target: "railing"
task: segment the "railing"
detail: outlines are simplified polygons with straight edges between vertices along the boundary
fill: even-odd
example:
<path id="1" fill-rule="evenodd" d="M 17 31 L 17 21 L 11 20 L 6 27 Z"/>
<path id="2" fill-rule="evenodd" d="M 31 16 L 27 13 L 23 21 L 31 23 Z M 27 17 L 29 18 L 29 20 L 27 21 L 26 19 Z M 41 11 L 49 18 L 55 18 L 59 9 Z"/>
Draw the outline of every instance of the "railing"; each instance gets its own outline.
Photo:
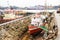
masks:
<path id="1" fill-rule="evenodd" d="M 27 31 L 27 27 L 30 21 L 30 17 L 33 15 L 29 15 L 31 16 L 27 16 L 23 18 L 18 19 L 8 22 L 1 24 L 0 25 L 0 40 L 18 40 L 18 38 L 22 36 L 23 33 Z"/>

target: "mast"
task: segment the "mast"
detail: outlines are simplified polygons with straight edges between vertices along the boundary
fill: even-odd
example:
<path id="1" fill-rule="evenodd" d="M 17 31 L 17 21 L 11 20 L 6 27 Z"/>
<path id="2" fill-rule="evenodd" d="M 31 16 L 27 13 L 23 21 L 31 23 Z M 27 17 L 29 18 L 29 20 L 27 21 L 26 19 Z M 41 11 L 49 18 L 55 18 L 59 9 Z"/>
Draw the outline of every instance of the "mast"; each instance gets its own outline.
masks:
<path id="1" fill-rule="evenodd" d="M 45 11 L 47 11 L 47 0 L 45 0 L 45 4 L 44 2 L 45 7 Z"/>
<path id="2" fill-rule="evenodd" d="M 9 13 L 13 12 L 14 15 L 14 11 L 12 7 L 9 3 L 9 1 L 7 1 L 8 8 L 10 12 Z"/>
<path id="3" fill-rule="evenodd" d="M 7 4 L 9 8 L 10 6 L 9 1 L 7 1 Z"/>

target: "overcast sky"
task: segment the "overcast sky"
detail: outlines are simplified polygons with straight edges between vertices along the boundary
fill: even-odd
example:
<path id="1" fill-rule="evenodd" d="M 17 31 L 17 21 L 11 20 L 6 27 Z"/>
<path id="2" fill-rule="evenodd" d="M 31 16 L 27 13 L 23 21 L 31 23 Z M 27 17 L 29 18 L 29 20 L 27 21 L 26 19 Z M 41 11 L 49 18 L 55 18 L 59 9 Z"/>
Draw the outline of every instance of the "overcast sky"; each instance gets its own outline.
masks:
<path id="1" fill-rule="evenodd" d="M 45 1 L 45 0 L 0 0 L 0 6 L 8 6 L 8 3 L 10 4 L 9 5 L 21 7 L 26 7 L 38 5 L 44 5 Z M 59 5 L 60 4 L 60 0 L 47 0 L 47 5 L 51 5 L 52 3 L 53 7 L 55 5 Z M 10 1 L 8 2 L 6 1 Z"/>

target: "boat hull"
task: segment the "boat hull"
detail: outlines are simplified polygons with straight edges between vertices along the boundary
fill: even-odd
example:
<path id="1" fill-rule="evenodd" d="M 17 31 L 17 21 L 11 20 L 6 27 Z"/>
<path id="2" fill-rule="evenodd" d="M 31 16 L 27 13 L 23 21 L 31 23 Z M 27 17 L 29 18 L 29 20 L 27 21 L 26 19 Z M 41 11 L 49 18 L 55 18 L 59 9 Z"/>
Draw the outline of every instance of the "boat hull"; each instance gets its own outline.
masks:
<path id="1" fill-rule="evenodd" d="M 35 26 L 28 26 L 29 30 L 28 29 L 29 33 L 29 34 L 33 35 L 34 34 L 42 31 L 42 29 Z"/>

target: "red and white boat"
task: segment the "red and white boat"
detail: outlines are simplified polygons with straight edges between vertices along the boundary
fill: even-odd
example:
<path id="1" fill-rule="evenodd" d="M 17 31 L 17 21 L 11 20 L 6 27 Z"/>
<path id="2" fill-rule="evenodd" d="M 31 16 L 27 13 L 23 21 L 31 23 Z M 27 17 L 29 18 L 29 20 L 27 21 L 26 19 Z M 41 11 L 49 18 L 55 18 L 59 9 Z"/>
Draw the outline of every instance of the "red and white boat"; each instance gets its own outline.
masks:
<path id="1" fill-rule="evenodd" d="M 29 34 L 33 35 L 33 34 L 38 32 L 42 30 L 42 29 L 35 26 L 28 26 L 29 30 L 28 28 Z"/>

